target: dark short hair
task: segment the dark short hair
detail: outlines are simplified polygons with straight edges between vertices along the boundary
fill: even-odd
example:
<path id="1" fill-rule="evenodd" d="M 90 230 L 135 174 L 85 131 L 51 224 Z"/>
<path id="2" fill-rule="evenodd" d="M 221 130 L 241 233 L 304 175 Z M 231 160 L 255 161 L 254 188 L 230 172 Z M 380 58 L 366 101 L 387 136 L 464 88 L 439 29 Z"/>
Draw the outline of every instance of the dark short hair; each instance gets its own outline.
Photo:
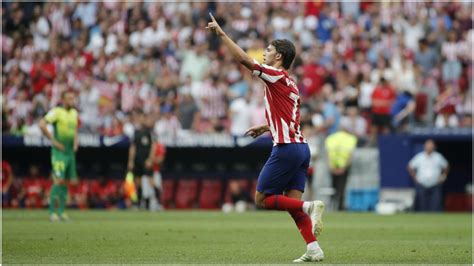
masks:
<path id="1" fill-rule="evenodd" d="M 282 55 L 282 59 L 283 61 L 282 65 L 285 69 L 289 69 L 295 57 L 296 51 L 295 53 L 295 48 L 294 44 L 290 41 L 286 39 L 276 39 L 278 40 L 274 40 L 270 43 L 275 47 L 277 53 L 279 53 Z"/>
<path id="2" fill-rule="evenodd" d="M 69 89 L 66 90 L 61 93 L 61 99 L 65 99 L 63 98 L 69 93 L 73 94 L 74 96 L 75 94 L 75 92 L 73 90 Z"/>

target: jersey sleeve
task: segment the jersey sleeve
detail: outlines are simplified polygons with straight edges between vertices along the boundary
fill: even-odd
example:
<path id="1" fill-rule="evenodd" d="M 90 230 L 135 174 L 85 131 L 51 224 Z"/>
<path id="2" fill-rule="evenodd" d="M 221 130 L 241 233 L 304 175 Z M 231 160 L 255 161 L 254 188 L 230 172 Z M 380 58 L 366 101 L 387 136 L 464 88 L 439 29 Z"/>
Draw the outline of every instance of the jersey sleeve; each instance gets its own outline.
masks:
<path id="1" fill-rule="evenodd" d="M 252 75 L 260 78 L 266 82 L 273 83 L 274 83 L 281 79 L 284 75 L 283 71 L 265 64 L 261 64 L 257 61 L 254 58 L 254 61 Z"/>
<path id="2" fill-rule="evenodd" d="M 419 162 L 420 154 L 417 154 L 416 156 L 409 161 L 409 167 L 416 170 L 418 168 Z"/>
<path id="3" fill-rule="evenodd" d="M 58 114 L 59 114 L 58 108 L 53 108 L 46 114 L 44 118 L 46 121 L 47 122 L 51 124 L 56 122 L 58 118 Z"/>
<path id="4" fill-rule="evenodd" d="M 439 154 L 439 158 L 440 164 L 443 169 L 447 168 L 449 164 L 448 163 L 446 159 L 445 159 L 443 155 Z"/>

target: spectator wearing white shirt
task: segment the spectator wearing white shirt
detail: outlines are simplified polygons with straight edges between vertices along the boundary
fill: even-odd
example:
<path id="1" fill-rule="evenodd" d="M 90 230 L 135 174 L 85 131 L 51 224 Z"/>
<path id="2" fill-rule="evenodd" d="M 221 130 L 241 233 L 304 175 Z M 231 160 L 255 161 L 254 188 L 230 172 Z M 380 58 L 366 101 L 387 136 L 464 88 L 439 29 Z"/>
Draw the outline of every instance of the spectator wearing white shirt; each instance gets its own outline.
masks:
<path id="1" fill-rule="evenodd" d="M 392 81 L 394 77 L 394 75 L 393 71 L 390 66 L 388 60 L 383 58 L 384 57 L 379 57 L 377 61 L 377 68 L 373 69 L 371 73 L 370 79 L 372 84 L 376 84 L 379 83 L 382 78 L 383 78 L 388 81 Z"/>
<path id="2" fill-rule="evenodd" d="M 252 96 L 248 92 L 245 97 L 240 97 L 231 102 L 230 108 L 230 112 L 231 124 L 230 131 L 233 136 L 243 136 L 247 130 L 247 129 L 251 127 L 252 111 L 250 107 L 250 97 Z"/>
<path id="3" fill-rule="evenodd" d="M 97 16 L 96 18 L 97 7 L 97 3 L 93 2 L 85 2 L 83 3 L 79 3 L 75 10 L 73 17 L 76 18 L 80 18 L 82 22 L 83 25 L 88 28 L 96 24 Z"/>
<path id="4" fill-rule="evenodd" d="M 27 93 L 25 89 L 20 89 L 16 95 L 15 99 L 8 102 L 7 104 L 7 108 L 11 114 L 11 118 L 13 118 L 13 121 L 17 121 L 21 120 L 25 121 L 28 119 L 28 115 L 29 113 L 32 109 L 32 102 L 28 100 L 27 95 Z M 12 127 L 20 128 L 19 127 L 20 122 L 18 125 L 12 122 Z"/>
<path id="5" fill-rule="evenodd" d="M 205 77 L 205 75 L 211 63 L 208 56 L 205 55 L 203 49 L 207 49 L 205 45 L 201 45 L 198 47 L 194 46 L 190 49 L 183 52 L 182 59 L 182 64 L 180 76 L 183 79 L 190 74 L 193 80 L 194 81 L 202 81 Z"/>
<path id="6" fill-rule="evenodd" d="M 415 209 L 418 211 L 442 211 L 442 184 L 446 179 L 449 169 L 448 161 L 439 153 L 435 151 L 435 144 L 432 139 L 428 139 L 424 145 L 424 151 L 419 153 L 413 158 L 410 161 L 408 165 L 408 171 L 415 183 L 416 192 Z"/>
<path id="7" fill-rule="evenodd" d="M 405 91 L 407 91 L 414 95 L 417 93 L 418 87 L 414 67 L 413 69 L 413 64 L 411 60 L 407 58 L 403 58 L 399 69 L 396 70 L 394 74 L 394 79 L 395 87 L 398 93 Z"/>
<path id="8" fill-rule="evenodd" d="M 159 119 L 155 122 L 154 128 L 154 132 L 159 139 L 169 140 L 170 139 L 175 139 L 178 135 L 178 134 L 181 130 L 181 125 L 178 119 L 174 113 L 174 111 L 169 109 L 170 110 L 163 110 L 163 112 Z"/>
<path id="9" fill-rule="evenodd" d="M 406 47 L 415 52 L 417 52 L 419 47 L 418 48 L 418 43 L 420 39 L 422 39 L 425 34 L 422 23 L 419 22 L 415 16 L 410 17 L 408 24 L 407 22 L 406 22 L 402 24 L 404 36 L 404 40 Z"/>
<path id="10" fill-rule="evenodd" d="M 255 97 L 257 97 L 254 92 L 254 98 L 251 103 L 250 105 L 251 115 L 252 113 L 251 119 L 251 123 L 252 125 L 259 124 L 264 124 L 266 123 L 265 114 L 265 108 L 263 100 L 263 97 L 257 98 Z"/>
<path id="11" fill-rule="evenodd" d="M 81 86 L 79 98 L 79 105 L 81 113 L 80 118 L 84 128 L 93 132 L 98 129 L 101 123 L 101 117 L 99 113 L 98 103 L 100 98 L 100 93 L 96 86 L 94 86 L 92 78 L 89 77 L 84 80 L 83 86 Z"/>
<path id="12" fill-rule="evenodd" d="M 375 88 L 375 84 L 370 81 L 370 76 L 365 74 L 363 76 L 363 80 L 360 82 L 359 87 L 360 89 L 358 99 L 358 105 L 361 109 L 362 112 L 366 113 L 370 112 L 370 109 L 372 105 L 372 94 Z"/>
<path id="13" fill-rule="evenodd" d="M 30 31 L 33 36 L 34 46 L 35 50 L 38 51 L 47 51 L 49 48 L 49 41 L 50 27 L 47 18 L 43 15 L 40 7 L 36 7 L 34 11 L 34 21 L 30 26 Z"/>

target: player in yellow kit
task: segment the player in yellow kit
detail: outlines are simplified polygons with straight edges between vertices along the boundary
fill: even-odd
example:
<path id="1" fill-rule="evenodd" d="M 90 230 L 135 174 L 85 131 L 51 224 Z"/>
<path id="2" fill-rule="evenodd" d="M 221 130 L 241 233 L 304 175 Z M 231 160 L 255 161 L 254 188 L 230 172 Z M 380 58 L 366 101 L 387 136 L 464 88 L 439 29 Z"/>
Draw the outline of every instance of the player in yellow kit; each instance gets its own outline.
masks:
<path id="1" fill-rule="evenodd" d="M 40 122 L 40 127 L 43 133 L 51 142 L 51 153 L 53 176 L 53 185 L 50 192 L 49 213 L 51 221 L 68 220 L 68 216 L 64 213 L 67 197 L 69 182 L 77 183 L 76 161 L 75 154 L 78 148 L 78 136 L 77 132 L 78 124 L 78 111 L 74 108 L 75 102 L 75 94 L 71 91 L 67 91 L 62 94 L 62 105 L 51 109 Z M 47 124 L 52 124 L 54 128 L 53 135 L 47 128 Z M 58 199 L 59 203 L 57 213 L 55 213 L 55 204 Z"/>

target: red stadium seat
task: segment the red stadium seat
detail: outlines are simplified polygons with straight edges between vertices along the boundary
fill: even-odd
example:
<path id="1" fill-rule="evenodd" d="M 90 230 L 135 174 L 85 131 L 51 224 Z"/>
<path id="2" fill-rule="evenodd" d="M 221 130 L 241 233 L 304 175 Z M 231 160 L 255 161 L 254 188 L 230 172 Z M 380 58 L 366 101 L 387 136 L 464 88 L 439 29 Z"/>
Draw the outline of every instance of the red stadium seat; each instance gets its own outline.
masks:
<path id="1" fill-rule="evenodd" d="M 199 207 L 205 209 L 216 209 L 220 208 L 221 203 L 222 185 L 222 181 L 220 180 L 203 180 L 201 186 L 201 188 L 199 198 Z"/>
<path id="2" fill-rule="evenodd" d="M 444 207 L 445 211 L 450 212 L 471 212 L 472 210 L 472 199 L 473 201 L 472 195 L 464 193 L 447 193 L 445 197 Z"/>
<path id="3" fill-rule="evenodd" d="M 176 208 L 181 209 L 193 208 L 196 202 L 198 194 L 198 180 L 179 180 L 177 184 L 177 186 L 175 198 L 175 204 Z"/>
<path id="4" fill-rule="evenodd" d="M 88 201 L 87 203 L 88 198 L 88 194 L 90 187 L 90 181 L 88 180 L 80 180 L 78 184 L 76 185 L 70 185 L 69 188 L 69 197 L 71 201 L 70 204 L 81 209 L 87 209 L 88 207 Z"/>
<path id="5" fill-rule="evenodd" d="M 42 208 L 43 206 L 43 202 L 44 198 L 43 196 L 44 192 L 43 188 L 43 184 L 47 180 L 43 177 L 37 178 L 39 177 L 35 177 L 33 178 L 27 178 L 23 179 L 23 181 L 22 186 L 25 192 L 24 201 L 25 207 L 28 208 Z"/>
<path id="6" fill-rule="evenodd" d="M 87 192 L 88 198 L 92 197 L 93 194 L 99 194 L 100 182 L 98 180 L 92 179 L 94 180 L 88 180 L 86 181 L 88 188 Z"/>
<path id="7" fill-rule="evenodd" d="M 47 195 L 49 197 L 50 190 L 52 186 L 53 181 L 52 180 L 51 178 L 47 178 L 43 181 L 42 185 L 45 195 Z"/>
<path id="8" fill-rule="evenodd" d="M 230 203 L 231 201 L 230 184 L 232 181 L 237 182 L 238 182 L 242 190 L 249 190 L 249 183 L 247 179 L 236 179 L 234 180 L 229 180 L 227 183 L 224 200 L 225 203 Z M 253 197 L 253 194 L 249 196 Z"/>
<path id="9" fill-rule="evenodd" d="M 162 185 L 162 191 L 161 196 L 160 203 L 163 207 L 167 209 L 171 207 L 174 203 L 173 200 L 175 184 L 174 180 L 163 180 Z"/>

